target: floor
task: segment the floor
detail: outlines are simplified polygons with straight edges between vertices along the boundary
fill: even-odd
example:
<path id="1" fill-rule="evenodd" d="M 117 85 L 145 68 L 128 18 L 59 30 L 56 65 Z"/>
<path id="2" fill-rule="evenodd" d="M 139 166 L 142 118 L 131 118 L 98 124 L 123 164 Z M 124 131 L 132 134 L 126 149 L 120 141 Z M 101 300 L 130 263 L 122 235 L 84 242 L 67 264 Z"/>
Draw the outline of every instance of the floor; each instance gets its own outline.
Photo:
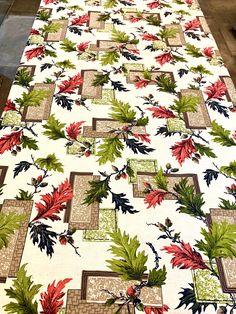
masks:
<path id="1" fill-rule="evenodd" d="M 3 107 L 6 100 L 13 80 L 15 75 L 16 69 L 19 64 L 21 56 L 27 40 L 29 32 L 31 28 L 37 11 L 39 6 L 40 0 L 32 0 L 28 1 L 20 0 L 0 0 L 0 108 Z M 17 26 L 17 33 L 16 30 L 16 24 Z"/>

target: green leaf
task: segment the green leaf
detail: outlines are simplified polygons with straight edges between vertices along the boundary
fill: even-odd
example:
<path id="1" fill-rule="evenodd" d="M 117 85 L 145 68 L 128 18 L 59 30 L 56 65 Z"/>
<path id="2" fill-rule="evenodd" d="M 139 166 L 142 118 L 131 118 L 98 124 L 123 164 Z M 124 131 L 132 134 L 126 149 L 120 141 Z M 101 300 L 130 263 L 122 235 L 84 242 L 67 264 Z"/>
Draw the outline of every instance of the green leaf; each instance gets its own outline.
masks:
<path id="1" fill-rule="evenodd" d="M 51 50 L 45 49 L 45 56 L 49 56 L 54 58 L 58 57 L 57 56 L 56 52 Z"/>
<path id="2" fill-rule="evenodd" d="M 189 95 L 187 96 L 183 96 L 178 100 L 175 99 L 174 102 L 175 104 L 170 106 L 170 110 L 171 109 L 178 112 L 180 115 L 180 113 L 189 112 L 196 112 L 197 110 L 197 106 L 199 105 L 200 99 L 199 97 Z"/>
<path id="3" fill-rule="evenodd" d="M 173 81 L 172 80 L 169 76 L 165 74 L 161 74 L 160 76 L 156 77 L 156 82 L 158 86 L 160 91 L 165 92 L 171 93 L 175 93 L 175 89 L 177 86 L 175 82 Z"/>
<path id="4" fill-rule="evenodd" d="M 143 117 L 138 119 L 137 118 L 136 125 L 137 126 L 146 126 L 148 124 L 149 120 L 149 118 L 147 117 Z"/>
<path id="5" fill-rule="evenodd" d="M 129 123 L 134 122 L 134 121 L 136 117 L 136 112 L 130 108 L 132 107 L 127 103 L 125 103 L 116 99 L 113 99 L 111 105 L 112 103 L 112 113 L 109 115 L 115 120 L 124 123 Z"/>
<path id="6" fill-rule="evenodd" d="M 224 173 L 225 174 L 230 177 L 234 177 L 236 180 L 236 161 L 232 161 L 228 166 L 222 166 L 220 167 L 220 171 Z"/>
<path id="7" fill-rule="evenodd" d="M 68 6 L 68 9 L 73 10 L 77 10 L 81 11 L 85 10 L 81 7 L 77 5 L 71 5 L 73 6 Z"/>
<path id="8" fill-rule="evenodd" d="M 173 59 L 177 62 L 187 62 L 187 60 L 185 58 L 178 55 L 173 55 Z"/>
<path id="9" fill-rule="evenodd" d="M 163 190 L 168 191 L 168 181 L 166 176 L 164 176 L 163 170 L 161 167 L 159 171 L 158 170 L 156 177 L 155 175 L 155 180 L 157 187 L 158 188 Z"/>
<path id="10" fill-rule="evenodd" d="M 199 65 L 195 67 L 190 67 L 190 70 L 191 72 L 201 74 L 212 75 L 212 73 L 202 65 Z"/>
<path id="11" fill-rule="evenodd" d="M 20 215 L 13 212 L 8 213 L 4 213 L 0 212 L 0 249 L 1 249 L 8 246 L 10 239 L 10 238 L 15 232 L 15 230 L 19 229 L 21 225 L 21 224 L 26 218 L 27 217 L 23 214 Z"/>
<path id="12" fill-rule="evenodd" d="M 110 306 L 114 304 L 116 300 L 115 298 L 110 298 L 106 300 L 105 304 L 106 306 Z"/>
<path id="13" fill-rule="evenodd" d="M 152 74 L 150 70 L 146 69 L 143 71 L 143 78 L 147 80 L 151 80 L 152 78 Z"/>
<path id="14" fill-rule="evenodd" d="M 19 85 L 25 87 L 29 87 L 30 85 L 29 83 L 33 81 L 33 75 L 29 72 L 27 68 L 20 68 L 16 73 L 15 77 L 14 84 Z"/>
<path id="15" fill-rule="evenodd" d="M 135 280 L 141 281 L 144 273 L 147 269 L 146 264 L 147 260 L 147 256 L 146 256 L 144 251 L 137 251 L 141 247 L 136 235 L 134 238 L 130 238 L 129 235 L 125 232 L 122 234 L 120 229 L 111 233 L 109 233 L 111 240 L 114 244 L 110 246 L 109 250 L 116 258 L 110 259 L 112 260 L 107 260 L 108 266 L 111 270 L 119 274 L 123 281 Z"/>
<path id="16" fill-rule="evenodd" d="M 118 3 L 117 4 L 117 0 L 106 0 L 103 5 L 104 8 L 106 9 L 115 7 Z"/>
<path id="17" fill-rule="evenodd" d="M 101 62 L 103 66 L 108 65 L 112 65 L 118 61 L 120 57 L 119 53 L 115 50 L 111 50 L 113 51 L 108 51 L 104 53 L 103 54 L 101 57 Z"/>
<path id="18" fill-rule="evenodd" d="M 102 15 L 101 13 L 97 19 L 97 21 L 103 21 L 104 22 L 110 19 L 110 13 L 102 13 Z"/>
<path id="19" fill-rule="evenodd" d="M 65 135 L 65 134 L 64 130 L 62 130 L 65 126 L 65 124 L 60 122 L 60 121 L 56 119 L 54 115 L 51 115 L 48 120 L 46 124 L 42 127 L 47 130 L 42 133 L 50 139 L 55 140 L 67 137 Z"/>
<path id="20" fill-rule="evenodd" d="M 92 85 L 96 87 L 97 86 L 103 86 L 109 82 L 109 75 L 111 74 L 107 73 L 104 73 L 106 74 L 97 74 L 96 73 L 95 78 L 92 84 Z"/>
<path id="21" fill-rule="evenodd" d="M 19 195 L 17 195 L 16 194 L 15 199 L 20 200 L 32 200 L 33 198 L 33 194 L 27 191 L 25 191 L 21 189 L 19 189 Z"/>
<path id="22" fill-rule="evenodd" d="M 190 55 L 197 58 L 200 57 L 202 57 L 203 56 L 201 52 L 201 49 L 194 46 L 194 45 L 187 43 L 185 47 L 185 49 L 188 55 Z"/>
<path id="23" fill-rule="evenodd" d="M 166 268 L 164 265 L 163 268 L 156 270 L 158 269 L 153 269 L 149 271 L 147 286 L 148 287 L 160 287 L 165 284 L 166 276 L 167 275 Z"/>
<path id="24" fill-rule="evenodd" d="M 214 222 L 211 226 L 210 230 L 202 228 L 200 233 L 204 236 L 204 240 L 198 240 L 196 246 L 201 251 L 211 260 L 215 258 L 232 258 L 236 257 L 236 250 L 235 246 L 236 242 L 236 224 L 230 224 L 225 221 L 219 223 Z"/>
<path id="25" fill-rule="evenodd" d="M 83 204 L 87 204 L 89 205 L 95 202 L 97 202 L 101 203 L 103 198 L 107 198 L 109 190 L 109 181 L 105 179 L 106 180 L 98 181 L 91 181 L 89 182 L 90 186 L 90 189 L 86 191 L 86 196 L 83 202 Z"/>
<path id="26" fill-rule="evenodd" d="M 134 175 L 134 170 L 128 165 L 127 164 L 126 171 L 127 175 L 131 178 L 133 178 L 135 174 Z"/>
<path id="27" fill-rule="evenodd" d="M 44 33 L 55 33 L 57 32 L 63 27 L 61 23 L 56 23 L 54 22 L 47 25 L 44 25 L 40 30 Z"/>
<path id="28" fill-rule="evenodd" d="M 124 32 L 114 29 L 112 31 L 112 41 L 121 43 L 125 43 L 129 42 L 130 37 Z"/>
<path id="29" fill-rule="evenodd" d="M 18 98 L 14 101 L 22 107 L 27 107 L 34 106 L 32 107 L 40 106 L 40 105 L 48 96 L 50 92 L 45 90 L 40 90 L 33 90 L 32 91 L 28 93 L 24 91 L 21 98 Z"/>
<path id="30" fill-rule="evenodd" d="M 231 202 L 228 200 L 226 200 L 222 198 L 220 198 L 221 202 L 219 205 L 220 208 L 228 210 L 236 210 L 236 202 Z"/>
<path id="31" fill-rule="evenodd" d="M 63 168 L 63 164 L 57 159 L 54 153 L 53 154 L 49 154 L 46 158 L 39 158 L 35 160 L 35 162 L 41 169 L 45 169 L 44 168 L 49 171 L 51 170 L 59 172 L 64 172 Z"/>
<path id="32" fill-rule="evenodd" d="M 216 158 L 217 157 L 211 148 L 203 144 L 198 143 L 194 142 L 194 145 L 197 150 L 198 151 L 200 155 L 204 156 L 204 155 L 208 157 Z"/>
<path id="33" fill-rule="evenodd" d="M 23 135 L 21 139 L 21 143 L 23 148 L 27 148 L 31 150 L 31 149 L 34 150 L 38 150 L 38 148 L 37 141 L 34 139 L 27 136 Z"/>
<path id="34" fill-rule="evenodd" d="M 190 13 L 184 10 L 176 10 L 178 11 L 174 11 L 174 13 L 180 15 L 184 16 L 191 15 Z"/>
<path id="35" fill-rule="evenodd" d="M 5 311 L 11 314 L 38 314 L 38 305 L 37 301 L 34 301 L 35 296 L 38 294 L 40 289 L 42 285 L 37 284 L 35 285 L 31 279 L 31 276 L 27 276 L 26 269 L 25 271 L 26 264 L 24 264 L 17 273 L 17 278 L 13 280 L 13 286 L 8 289 L 5 289 L 8 297 L 15 300 L 15 302 L 11 302 L 5 305 L 4 306 Z"/>
<path id="36" fill-rule="evenodd" d="M 148 25 L 159 26 L 161 22 L 161 20 L 154 15 L 150 15 L 146 17 L 146 21 L 148 22 Z"/>
<path id="37" fill-rule="evenodd" d="M 225 129 L 214 120 L 212 122 L 212 128 L 211 132 L 208 132 L 214 137 L 213 140 L 215 142 L 220 143 L 220 145 L 229 147 L 232 146 L 236 146 L 236 143 L 232 137 L 230 137 L 230 131 Z"/>
<path id="38" fill-rule="evenodd" d="M 178 29 L 174 28 L 164 28 L 159 32 L 158 36 L 159 35 L 162 39 L 175 38 L 179 31 Z"/>
<path id="39" fill-rule="evenodd" d="M 71 61 L 67 59 L 67 60 L 62 61 L 60 62 L 56 62 L 56 66 L 57 66 L 64 69 L 76 69 L 76 67 Z"/>
<path id="40" fill-rule="evenodd" d="M 186 3 L 180 0 L 174 0 L 174 3 L 179 4 L 183 4 Z"/>
<path id="41" fill-rule="evenodd" d="M 121 141 L 121 140 L 116 137 L 112 138 L 109 138 L 105 139 L 101 145 L 99 146 L 99 150 L 97 154 L 99 157 L 98 161 L 100 166 L 101 165 L 104 164 L 110 161 L 111 162 L 115 161 L 115 159 L 120 157 L 122 156 L 121 152 L 123 151 L 124 147 L 124 146 Z"/>
<path id="42" fill-rule="evenodd" d="M 49 17 L 50 19 L 51 13 L 46 9 L 41 9 L 43 10 L 39 10 L 37 14 L 36 19 L 43 21 L 48 21 Z"/>
<path id="43" fill-rule="evenodd" d="M 60 43 L 60 48 L 66 52 L 78 51 L 76 49 L 76 43 L 73 42 L 67 38 L 66 37 L 63 41 L 63 42 Z"/>
<path id="44" fill-rule="evenodd" d="M 203 193 L 195 193 L 195 189 L 193 185 L 188 184 L 188 179 L 186 178 L 182 178 L 179 183 L 175 184 L 173 190 L 178 194 L 178 198 L 177 203 L 181 205 L 177 210 L 178 211 L 200 219 L 205 218 L 205 215 L 201 208 L 205 203 L 202 197 Z"/>

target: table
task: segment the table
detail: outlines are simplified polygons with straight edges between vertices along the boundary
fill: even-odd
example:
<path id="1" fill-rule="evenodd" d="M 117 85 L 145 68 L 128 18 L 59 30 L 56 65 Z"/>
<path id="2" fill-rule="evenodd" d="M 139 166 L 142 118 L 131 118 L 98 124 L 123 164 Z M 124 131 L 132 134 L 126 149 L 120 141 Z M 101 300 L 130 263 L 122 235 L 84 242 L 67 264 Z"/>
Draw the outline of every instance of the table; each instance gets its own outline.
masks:
<path id="1" fill-rule="evenodd" d="M 235 131 L 236 91 L 204 16 L 196 0 L 42 0 L 1 118 L 0 137 L 0 194 L 1 199 L 0 224 L 0 248 L 2 257 L 0 263 L 0 305 L 3 313 L 10 313 L 10 308 L 18 306 L 13 294 L 29 299 L 25 307 L 35 313 L 113 313 L 120 307 L 123 313 L 191 313 L 191 305 L 196 308 L 195 313 L 223 313 L 226 305 L 233 310 L 236 290 L 235 270 L 236 266 L 235 236 L 236 202 L 236 135 Z M 31 285 L 36 285 L 30 298 Z M 27 288 L 23 291 L 19 289 L 18 284 Z"/>

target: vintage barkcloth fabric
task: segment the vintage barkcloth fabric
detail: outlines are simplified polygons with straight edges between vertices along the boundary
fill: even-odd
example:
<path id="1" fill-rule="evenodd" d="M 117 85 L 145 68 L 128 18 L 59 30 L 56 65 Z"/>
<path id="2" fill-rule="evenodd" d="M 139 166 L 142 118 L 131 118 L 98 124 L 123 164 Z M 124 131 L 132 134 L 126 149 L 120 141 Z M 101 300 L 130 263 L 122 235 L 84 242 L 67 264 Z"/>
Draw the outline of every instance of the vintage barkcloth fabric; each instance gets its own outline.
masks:
<path id="1" fill-rule="evenodd" d="M 35 314 L 104 314 L 123 313 L 169 314 L 236 313 L 236 91 L 197 0 L 42 0 L 30 34 L 6 104 L 1 115 L 0 138 L 0 313 Z"/>

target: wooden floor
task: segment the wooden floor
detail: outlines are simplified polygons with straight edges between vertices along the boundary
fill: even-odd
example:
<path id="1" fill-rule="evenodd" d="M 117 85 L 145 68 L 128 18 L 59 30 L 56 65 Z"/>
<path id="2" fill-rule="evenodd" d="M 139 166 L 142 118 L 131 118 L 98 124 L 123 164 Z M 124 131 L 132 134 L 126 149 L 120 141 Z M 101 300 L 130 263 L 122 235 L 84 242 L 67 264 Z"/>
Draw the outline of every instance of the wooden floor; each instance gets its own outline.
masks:
<path id="1" fill-rule="evenodd" d="M 235 85 L 236 87 L 236 37 L 234 37 L 231 31 L 232 25 L 236 25 L 236 1 L 228 0 L 198 0 L 205 16 L 207 20 L 213 35 L 216 41 L 222 56 L 227 67 L 228 68 Z"/>
<path id="2" fill-rule="evenodd" d="M 228 68 L 235 85 L 236 85 L 236 40 L 231 31 L 232 25 L 236 25 L 236 1 L 228 0 L 218 0 L 198 0 L 209 25 L 213 35 L 217 43 L 222 56 L 227 67 Z M 0 24 L 4 23 L 4 19 L 8 16 L 35 16 L 39 6 L 40 0 L 0 0 Z M 2 104 L 6 101 L 10 88 L 14 72 L 16 65 L 6 64 L 7 70 L 9 66 L 9 76 L 4 68 L 4 75 L 0 68 L 0 100 Z M 18 55 L 16 58 L 13 54 L 12 58 L 15 58 L 17 63 L 21 56 L 22 52 L 19 48 L 17 51 Z M 26 34 L 27 37 L 30 30 L 30 27 Z M 14 45 L 18 45 L 16 41 Z M 0 26 L 0 33 L 1 31 L 1 24 Z M 2 58 L 1 53 L 0 54 L 0 58 Z"/>

